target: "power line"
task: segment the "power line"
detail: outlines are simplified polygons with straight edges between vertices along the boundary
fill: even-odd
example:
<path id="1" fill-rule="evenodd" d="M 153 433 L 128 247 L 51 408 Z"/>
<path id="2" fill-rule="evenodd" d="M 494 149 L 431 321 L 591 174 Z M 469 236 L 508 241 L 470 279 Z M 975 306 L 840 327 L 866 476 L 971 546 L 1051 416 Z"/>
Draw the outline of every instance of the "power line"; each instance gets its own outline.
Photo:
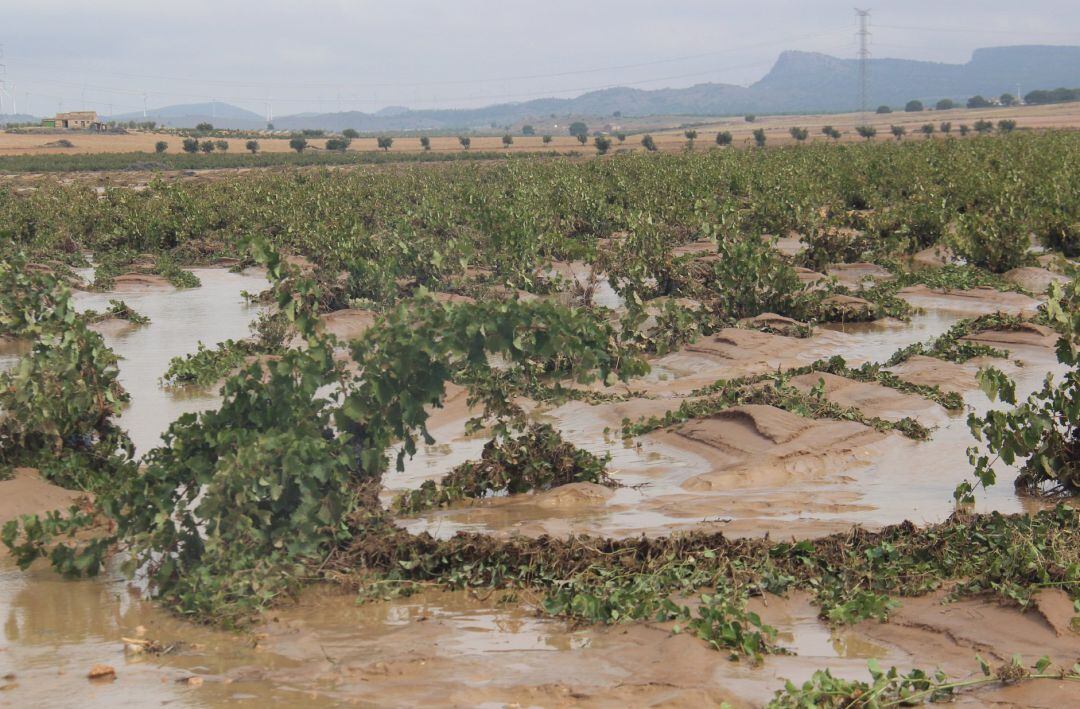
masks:
<path id="1" fill-rule="evenodd" d="M 909 31 L 976 34 L 997 34 L 1015 36 L 1019 34 L 1033 34 L 1048 37 L 1062 37 L 1075 38 L 1080 36 L 1077 32 L 1046 32 L 1039 30 L 1031 30 L 1027 31 L 1019 29 L 1006 30 L 965 27 L 923 26 L 876 25 L 877 28 Z"/>

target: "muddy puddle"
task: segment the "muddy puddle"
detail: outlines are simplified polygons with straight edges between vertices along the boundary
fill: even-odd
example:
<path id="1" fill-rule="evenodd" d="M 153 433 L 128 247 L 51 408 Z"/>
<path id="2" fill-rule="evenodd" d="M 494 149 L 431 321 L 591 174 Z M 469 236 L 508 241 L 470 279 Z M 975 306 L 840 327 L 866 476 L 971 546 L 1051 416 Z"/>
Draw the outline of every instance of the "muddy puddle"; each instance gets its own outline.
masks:
<path id="1" fill-rule="evenodd" d="M 104 293 L 76 292 L 75 302 L 79 309 L 107 310 L 110 299 L 120 299 L 152 321 L 147 326 L 133 326 L 125 322 L 113 322 L 99 328 L 109 345 L 122 359 L 120 366 L 120 381 L 131 395 L 131 401 L 121 414 L 120 425 L 128 431 L 140 455 L 158 445 L 162 431 L 181 414 L 212 408 L 218 400 L 215 391 L 192 388 L 166 389 L 160 386 L 160 379 L 167 369 L 172 358 L 195 352 L 200 341 L 209 347 L 227 339 L 239 339 L 249 336 L 249 324 L 258 316 L 259 310 L 246 302 L 241 295 L 242 291 L 259 292 L 267 287 L 265 277 L 251 274 L 234 274 L 222 269 L 194 269 L 194 274 L 203 282 L 200 288 L 176 290 L 170 287 L 135 287 L 118 292 Z"/>
<path id="2" fill-rule="evenodd" d="M 943 606 L 937 598 L 906 599 L 894 622 L 830 630 L 807 598 L 754 600 L 765 621 L 779 629 L 781 643 L 797 654 L 768 657 L 762 667 L 730 662 L 699 640 L 658 625 L 574 628 L 536 615 L 536 598 L 426 591 L 411 597 L 359 605 L 355 596 L 325 589 L 309 589 L 297 606 L 279 610 L 249 634 L 235 635 L 188 624 L 156 608 L 114 570 L 97 579 L 67 582 L 41 566 L 25 574 L 0 555 L 0 706 L 104 706 L 363 705 L 547 706 L 669 704 L 760 706 L 788 678 L 801 682 L 826 665 L 840 676 L 864 678 L 867 659 L 900 666 L 940 666 L 963 677 L 971 672 L 976 651 L 993 657 L 995 646 L 1038 657 L 1040 646 L 1067 655 L 1072 640 L 1035 619 L 977 600 Z M 722 378 L 760 373 L 840 354 L 852 364 L 884 360 L 898 348 L 939 335 L 960 319 L 983 311 L 985 298 L 973 306 L 962 298 L 917 294 L 926 311 L 909 321 L 821 327 L 805 341 L 750 331 L 727 332 L 656 361 L 651 375 L 629 384 L 634 398 L 593 406 L 578 402 L 534 410 L 535 417 L 556 424 L 568 439 L 598 454 L 611 454 L 610 472 L 625 486 L 616 490 L 576 484 L 538 495 L 504 498 L 402 520 L 402 526 L 446 537 L 462 529 L 498 534 L 663 534 L 682 529 L 715 529 L 733 535 L 816 536 L 862 524 L 873 527 L 900 521 L 937 522 L 952 512 L 952 488 L 969 475 L 967 415 L 859 389 L 834 388 L 885 417 L 911 415 L 935 428 L 931 441 L 917 443 L 899 436 L 748 410 L 700 426 L 658 431 L 625 443 L 618 432 L 623 419 L 664 414 L 696 388 Z M 121 381 L 133 396 L 121 419 L 142 455 L 156 444 L 167 425 L 180 414 L 213 406 L 218 397 L 208 390 L 166 390 L 159 381 L 171 358 L 229 338 L 244 338 L 257 312 L 240 295 L 265 286 L 258 275 L 196 270 L 203 286 L 193 290 L 151 289 L 76 296 L 80 307 L 102 310 L 117 296 L 152 320 L 151 326 L 105 328 L 106 341 L 121 357 Z M 436 445 L 426 447 L 400 471 L 387 474 L 385 500 L 480 454 L 485 438 L 465 435 L 466 408 L 458 392 L 432 420 Z M 914 381 L 921 377 L 961 392 L 967 405 L 981 411 L 990 405 L 973 381 L 978 362 L 961 366 L 915 359 L 900 369 Z M 1057 367 L 1051 348 L 1021 344 L 1012 347 L 1012 361 L 995 363 L 1017 378 L 1018 393 L 1027 394 Z M 1038 506 L 1003 483 L 978 499 L 981 510 L 1031 511 Z M 1066 701 L 1066 688 L 1001 689 L 991 696 L 1005 702 Z M 125 654 L 125 639 L 150 639 L 175 648 L 168 655 Z M 86 673 L 97 663 L 115 667 L 115 680 L 89 681 Z M 0 342 L 0 366 L 10 366 L 24 346 Z M 1017 299 L 1009 309 L 1030 307 Z"/>
<path id="3" fill-rule="evenodd" d="M 806 431 L 793 431 L 794 445 L 769 439 L 770 422 L 754 420 L 709 433 L 686 425 L 624 441 L 619 432 L 623 419 L 656 416 L 677 408 L 683 396 L 718 379 L 766 373 L 841 354 L 851 364 L 885 360 L 899 348 L 941 335 L 966 314 L 959 310 L 941 310 L 914 316 L 909 324 L 892 321 L 823 327 L 806 340 L 750 331 L 726 331 L 707 342 L 657 360 L 650 375 L 629 385 L 641 398 L 599 406 L 573 402 L 535 414 L 559 428 L 568 439 L 598 455 L 611 455 L 610 471 L 624 486 L 613 493 L 586 486 L 512 498 L 495 498 L 476 505 L 437 511 L 402 522 L 407 529 L 447 537 L 463 530 L 501 534 L 564 535 L 573 532 L 613 536 L 658 535 L 675 530 L 708 529 L 736 536 L 812 537 L 849 529 L 854 523 L 874 527 L 910 520 L 921 524 L 941 521 L 954 510 L 952 492 L 971 473 L 966 450 L 975 443 L 966 422 L 969 410 L 984 411 L 992 405 L 974 381 L 980 364 L 994 364 L 1014 377 L 1021 397 L 1040 387 L 1048 371 L 1063 374 L 1050 347 L 1013 345 L 1010 360 L 976 361 L 960 365 L 933 360 L 928 372 L 917 372 L 920 360 L 896 369 L 916 382 L 919 374 L 964 397 L 965 411 L 950 412 L 928 400 L 874 385 L 861 385 L 847 402 L 835 394 L 833 399 L 893 421 L 908 415 L 933 429 L 931 440 L 917 443 L 896 433 L 877 434 L 855 424 L 824 423 Z M 385 500 L 428 479 L 436 480 L 464 461 L 479 456 L 485 440 L 465 435 L 463 416 L 434 430 L 438 444 L 426 447 L 401 471 L 387 474 Z M 1003 483 L 979 495 L 978 511 L 1032 512 L 1044 505 Z M 791 413 L 776 425 L 808 423 Z M 817 382 L 818 375 L 805 375 L 806 388 Z M 1001 468 L 1002 480 L 1012 479 L 1009 471 Z"/>

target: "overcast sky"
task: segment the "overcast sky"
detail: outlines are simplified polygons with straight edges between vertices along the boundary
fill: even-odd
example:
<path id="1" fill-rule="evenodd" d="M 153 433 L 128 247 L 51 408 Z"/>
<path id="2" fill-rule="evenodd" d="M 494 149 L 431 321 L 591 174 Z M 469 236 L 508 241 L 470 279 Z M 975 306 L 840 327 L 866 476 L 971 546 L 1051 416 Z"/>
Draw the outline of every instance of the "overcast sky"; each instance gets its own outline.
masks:
<path id="1" fill-rule="evenodd" d="M 857 48 L 852 0 L 660 0 L 549 0 L 542 2 L 479 0 L 213 0 L 151 1 L 113 0 L 3 0 L 0 30 L 8 88 L 13 82 L 19 110 L 43 114 L 86 107 L 108 114 L 142 109 L 144 93 L 150 107 L 215 99 L 264 113 L 268 98 L 276 115 L 310 111 L 375 110 L 392 104 L 418 108 L 475 106 L 547 96 L 567 97 L 615 85 L 655 88 L 709 82 L 748 84 L 765 75 L 781 50 L 801 49 L 854 58 Z M 872 4 L 872 55 L 963 63 L 977 47 L 1022 44 L 1080 44 L 1080 3 L 1076 0 L 879 0 Z"/>

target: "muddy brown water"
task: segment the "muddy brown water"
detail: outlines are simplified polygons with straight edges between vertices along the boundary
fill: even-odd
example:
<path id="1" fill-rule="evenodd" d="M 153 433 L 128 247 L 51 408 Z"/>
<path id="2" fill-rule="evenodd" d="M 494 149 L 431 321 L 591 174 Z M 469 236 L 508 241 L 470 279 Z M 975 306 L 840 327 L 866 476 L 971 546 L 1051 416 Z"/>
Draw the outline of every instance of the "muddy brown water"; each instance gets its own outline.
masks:
<path id="1" fill-rule="evenodd" d="M 755 602 L 794 656 L 768 657 L 762 667 L 730 662 L 698 640 L 654 624 L 579 629 L 536 616 L 536 598 L 426 591 L 410 598 L 364 604 L 334 590 L 311 589 L 296 606 L 278 610 L 251 633 L 231 634 L 195 626 L 160 610 L 114 569 L 93 580 L 64 581 L 42 565 L 21 573 L 6 556 L 0 558 L 0 706 L 78 706 L 384 705 L 541 706 L 732 703 L 759 706 L 788 678 L 801 682 L 822 666 L 844 676 L 864 678 L 868 658 L 905 667 L 941 665 L 960 675 L 972 669 L 974 652 L 1009 642 L 1003 656 L 1027 649 L 1000 629 L 1029 619 L 989 604 L 947 608 L 934 599 L 906 599 L 895 623 L 831 630 L 804 596 Z M 963 415 L 920 409 L 918 417 L 937 427 L 930 442 L 917 444 L 892 434 L 817 450 L 791 449 L 783 460 L 755 454 L 765 423 L 744 429 L 737 420 L 711 438 L 690 438 L 686 431 L 657 432 L 627 444 L 617 434 L 621 418 L 672 410 L 689 390 L 713 380 L 776 366 L 773 358 L 802 361 L 840 353 L 852 363 L 884 360 L 899 347 L 940 334 L 960 318 L 986 310 L 986 303 L 923 296 L 919 304 L 928 310 L 908 323 L 888 322 L 819 328 L 812 339 L 783 341 L 784 350 L 741 358 L 721 349 L 679 352 L 654 362 L 653 373 L 629 386 L 647 397 L 595 407 L 576 402 L 533 412 L 591 451 L 611 454 L 611 472 L 627 486 L 610 493 L 578 485 L 539 495 L 500 499 L 403 520 L 404 527 L 445 536 L 464 529 L 503 535 L 582 532 L 614 535 L 663 534 L 682 529 L 719 529 L 733 535 L 816 536 L 860 524 L 874 526 L 906 520 L 938 522 L 952 512 L 951 490 L 970 473 L 965 451 L 972 442 Z M 203 269 L 202 288 L 77 295 L 79 306 L 105 309 L 109 297 L 120 297 L 153 320 L 149 327 L 108 327 L 104 336 L 121 358 L 121 380 L 133 397 L 120 419 L 143 455 L 177 415 L 214 406 L 214 391 L 166 390 L 158 382 L 172 357 L 230 338 L 244 337 L 257 313 L 239 294 L 264 287 L 261 276 Z M 485 440 L 463 432 L 468 412 L 458 399 L 436 414 L 435 443 L 388 477 L 386 499 L 479 454 Z M 1023 393 L 1038 387 L 1047 371 L 1060 371 L 1047 348 L 1015 348 L 1009 369 Z M 1035 509 L 1038 504 L 1017 495 L 1007 482 L 980 496 L 978 508 L 1014 512 Z M 149 638 L 177 648 L 167 656 L 126 655 L 124 638 Z M 85 675 L 96 663 L 114 666 L 116 679 L 91 682 Z M 990 405 L 974 385 L 963 390 L 966 403 L 978 411 Z M 9 366 L 25 347 L 9 343 L 0 348 L 0 366 Z M 1057 692 L 1045 695 L 1001 693 L 1000 700 L 1022 703 Z M 1035 630 L 1033 645 L 1066 642 Z"/>

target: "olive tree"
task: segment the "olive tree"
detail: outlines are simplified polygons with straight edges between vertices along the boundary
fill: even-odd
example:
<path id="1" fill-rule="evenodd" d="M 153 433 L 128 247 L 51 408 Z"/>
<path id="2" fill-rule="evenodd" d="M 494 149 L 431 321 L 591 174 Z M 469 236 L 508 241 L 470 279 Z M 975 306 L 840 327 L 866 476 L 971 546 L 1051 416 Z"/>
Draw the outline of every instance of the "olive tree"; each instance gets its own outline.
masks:
<path id="1" fill-rule="evenodd" d="M 423 136 L 419 138 L 422 149 L 425 151 L 430 151 L 431 147 L 431 141 L 429 136 Z"/>
<path id="2" fill-rule="evenodd" d="M 471 146 L 471 138 L 467 136 L 459 136 L 458 140 L 460 144 L 464 150 L 469 150 Z"/>
<path id="3" fill-rule="evenodd" d="M 728 131 L 719 131 L 716 136 L 716 144 L 722 147 L 730 146 L 732 144 L 733 140 L 732 134 Z"/>
<path id="4" fill-rule="evenodd" d="M 868 141 L 872 140 L 877 134 L 877 129 L 873 126 L 867 125 L 856 126 L 856 132 L 862 137 Z"/>
<path id="5" fill-rule="evenodd" d="M 641 142 L 643 146 L 646 150 L 650 152 L 654 152 L 658 150 L 658 149 L 652 136 L 647 134 L 642 138 Z"/>
<path id="6" fill-rule="evenodd" d="M 303 153 L 308 146 L 307 140 L 299 135 L 290 139 L 289 147 L 298 153 Z"/>
<path id="7" fill-rule="evenodd" d="M 800 127 L 791 127 L 789 130 L 790 136 L 800 143 L 808 139 L 809 135 L 808 129 Z"/>
<path id="8" fill-rule="evenodd" d="M 755 143 L 758 147 L 764 147 L 766 143 L 766 133 L 764 128 L 758 128 L 753 131 L 753 136 Z"/>
<path id="9" fill-rule="evenodd" d="M 256 140 L 248 140 L 245 145 L 245 148 L 252 154 L 256 154 L 260 148 L 260 143 Z"/>
<path id="10" fill-rule="evenodd" d="M 358 139 L 360 137 L 360 133 L 356 130 L 352 128 L 348 128 L 342 131 L 342 137 L 352 140 Z"/>
<path id="11" fill-rule="evenodd" d="M 513 136 L 508 133 L 503 135 L 502 139 L 503 147 L 508 148 L 513 144 L 514 140 Z"/>
<path id="12" fill-rule="evenodd" d="M 597 136 L 594 140 L 594 144 L 599 155 L 604 155 L 609 151 L 612 143 L 610 138 L 603 136 Z"/>
<path id="13" fill-rule="evenodd" d="M 392 147 L 394 140 L 392 137 L 386 136 L 378 136 L 377 139 L 377 146 L 385 152 L 389 150 Z"/>
<path id="14" fill-rule="evenodd" d="M 168 143 L 165 141 L 157 141 L 155 145 L 155 152 L 159 154 L 165 153 L 168 148 Z"/>

